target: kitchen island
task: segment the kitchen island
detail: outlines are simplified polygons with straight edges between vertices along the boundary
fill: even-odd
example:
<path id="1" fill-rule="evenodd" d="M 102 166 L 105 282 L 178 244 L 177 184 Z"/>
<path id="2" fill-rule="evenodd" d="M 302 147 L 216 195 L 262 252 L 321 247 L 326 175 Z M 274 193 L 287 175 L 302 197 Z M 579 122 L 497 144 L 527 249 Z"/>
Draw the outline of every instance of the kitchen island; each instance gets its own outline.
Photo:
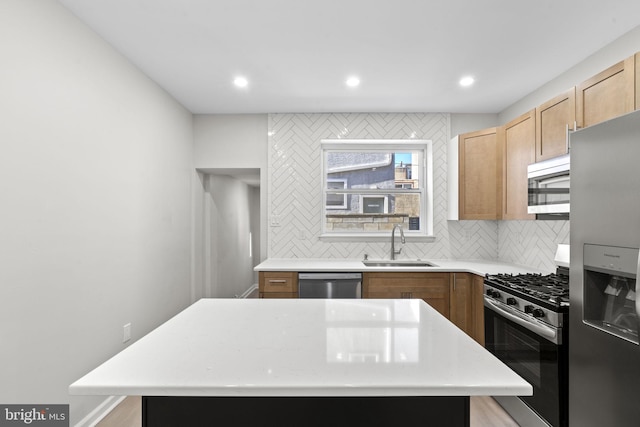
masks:
<path id="1" fill-rule="evenodd" d="M 531 395 L 533 387 L 421 300 L 310 300 L 202 299 L 72 384 L 69 389 L 71 394 L 94 395 L 143 395 L 143 426 L 208 425 L 232 421 L 236 425 L 385 425 L 400 422 L 407 425 L 469 426 L 469 395 L 507 396 Z"/>

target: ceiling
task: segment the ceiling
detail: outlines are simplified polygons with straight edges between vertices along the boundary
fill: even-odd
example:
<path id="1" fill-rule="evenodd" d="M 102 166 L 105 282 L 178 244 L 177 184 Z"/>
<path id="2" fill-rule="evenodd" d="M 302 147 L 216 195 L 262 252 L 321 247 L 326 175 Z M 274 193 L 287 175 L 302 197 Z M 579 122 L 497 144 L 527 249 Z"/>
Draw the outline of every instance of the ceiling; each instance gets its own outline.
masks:
<path id="1" fill-rule="evenodd" d="M 291 112 L 418 112 L 497 113 L 640 24 L 640 0 L 483 0 L 118 0 L 58 0 L 194 114 Z M 464 75 L 473 75 L 477 81 L 472 87 L 462 88 L 457 83 Z M 240 74 L 250 81 L 246 88 L 236 88 L 231 81 Z M 359 76 L 361 84 L 353 89 L 344 83 L 352 75 Z"/>

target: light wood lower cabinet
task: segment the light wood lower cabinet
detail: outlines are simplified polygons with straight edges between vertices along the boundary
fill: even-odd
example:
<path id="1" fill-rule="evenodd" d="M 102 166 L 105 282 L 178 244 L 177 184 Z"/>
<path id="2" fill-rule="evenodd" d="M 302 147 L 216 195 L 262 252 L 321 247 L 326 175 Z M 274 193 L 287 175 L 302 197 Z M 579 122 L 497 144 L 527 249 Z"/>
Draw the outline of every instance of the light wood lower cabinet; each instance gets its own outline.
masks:
<path id="1" fill-rule="evenodd" d="M 259 272 L 259 298 L 298 298 L 298 272 Z"/>
<path id="2" fill-rule="evenodd" d="M 484 346 L 485 344 L 485 333 L 484 310 L 484 278 L 485 277 L 473 274 L 472 277 L 473 286 L 472 295 L 472 305 L 474 324 L 472 337 L 479 343 Z"/>
<path id="3" fill-rule="evenodd" d="M 635 62 L 635 109 L 640 109 L 640 53 L 636 53 L 634 56 Z"/>
<path id="4" fill-rule="evenodd" d="M 483 277 L 470 273 L 451 273 L 451 299 L 450 321 L 482 345 L 484 345 L 484 318 L 483 285 L 484 281 Z"/>
<path id="5" fill-rule="evenodd" d="M 473 313 L 473 306 L 472 302 L 473 290 L 472 274 L 468 273 L 451 273 L 451 285 L 450 289 L 451 293 L 450 320 L 453 323 L 469 335 L 473 336 L 473 328 L 474 324 Z"/>
<path id="6" fill-rule="evenodd" d="M 414 298 L 423 300 L 455 324 L 478 342 L 484 345 L 483 277 L 469 273 L 427 272 L 363 272 L 362 297 L 376 299 L 391 299 Z M 259 298 L 298 298 L 298 272 L 259 272 Z"/>
<path id="7" fill-rule="evenodd" d="M 414 273 L 404 272 L 395 273 L 377 272 L 365 273 L 363 275 L 363 298 L 382 298 L 386 299 L 415 298 L 422 299 L 450 320 L 480 344 L 484 345 L 483 277 L 469 273 L 418 272 Z"/>
<path id="8" fill-rule="evenodd" d="M 363 298 L 391 299 L 412 298 L 417 298 L 422 299 L 446 317 L 449 318 L 450 308 L 449 273 L 424 273 L 420 272 L 412 273 L 381 273 L 374 272 L 363 274 Z"/>

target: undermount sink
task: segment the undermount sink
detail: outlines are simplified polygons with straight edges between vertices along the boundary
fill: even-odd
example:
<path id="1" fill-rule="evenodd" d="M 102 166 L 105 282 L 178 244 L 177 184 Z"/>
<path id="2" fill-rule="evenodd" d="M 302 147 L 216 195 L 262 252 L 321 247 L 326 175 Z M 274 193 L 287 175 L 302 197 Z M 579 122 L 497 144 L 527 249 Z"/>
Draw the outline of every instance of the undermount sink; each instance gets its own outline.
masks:
<path id="1" fill-rule="evenodd" d="M 428 261 L 420 260 L 365 260 L 361 262 L 366 266 L 371 267 L 436 267 L 438 266 Z"/>

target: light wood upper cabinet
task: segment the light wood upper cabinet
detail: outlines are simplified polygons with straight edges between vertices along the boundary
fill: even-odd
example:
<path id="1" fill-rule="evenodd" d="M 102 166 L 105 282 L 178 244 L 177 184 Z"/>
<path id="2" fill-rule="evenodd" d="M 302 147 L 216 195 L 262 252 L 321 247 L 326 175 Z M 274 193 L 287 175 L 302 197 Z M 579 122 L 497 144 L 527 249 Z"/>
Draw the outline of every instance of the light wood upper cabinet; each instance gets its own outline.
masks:
<path id="1" fill-rule="evenodd" d="M 527 166 L 535 161 L 535 148 L 536 122 L 535 109 L 531 111 L 513 120 L 504 126 L 498 129 L 498 137 L 503 147 L 503 184 L 502 219 L 512 220 L 521 219 L 535 219 L 535 215 L 527 214 L 528 200 L 528 189 Z"/>
<path id="2" fill-rule="evenodd" d="M 383 273 L 372 272 L 363 274 L 363 298 L 391 299 L 412 298 L 422 299 L 446 317 L 449 318 L 450 308 L 450 292 L 449 273 L 424 273 L 420 272 L 414 273 L 405 272 L 399 273 Z"/>
<path id="3" fill-rule="evenodd" d="M 459 135 L 459 150 L 458 154 L 459 168 L 459 220 L 493 220 L 501 218 L 502 204 L 502 148 L 498 141 L 497 134 L 497 127 Z"/>
<path id="4" fill-rule="evenodd" d="M 636 97 L 635 88 L 636 74 L 635 55 L 616 64 L 577 86 L 576 91 L 576 117 L 578 128 L 587 127 L 624 114 L 634 110 Z"/>
<path id="5" fill-rule="evenodd" d="M 555 97 L 536 108 L 535 157 L 536 162 L 555 157 L 568 153 L 568 129 L 574 129 L 576 118 L 576 100 L 575 95 L 576 91 L 575 87 L 562 94 Z"/>

